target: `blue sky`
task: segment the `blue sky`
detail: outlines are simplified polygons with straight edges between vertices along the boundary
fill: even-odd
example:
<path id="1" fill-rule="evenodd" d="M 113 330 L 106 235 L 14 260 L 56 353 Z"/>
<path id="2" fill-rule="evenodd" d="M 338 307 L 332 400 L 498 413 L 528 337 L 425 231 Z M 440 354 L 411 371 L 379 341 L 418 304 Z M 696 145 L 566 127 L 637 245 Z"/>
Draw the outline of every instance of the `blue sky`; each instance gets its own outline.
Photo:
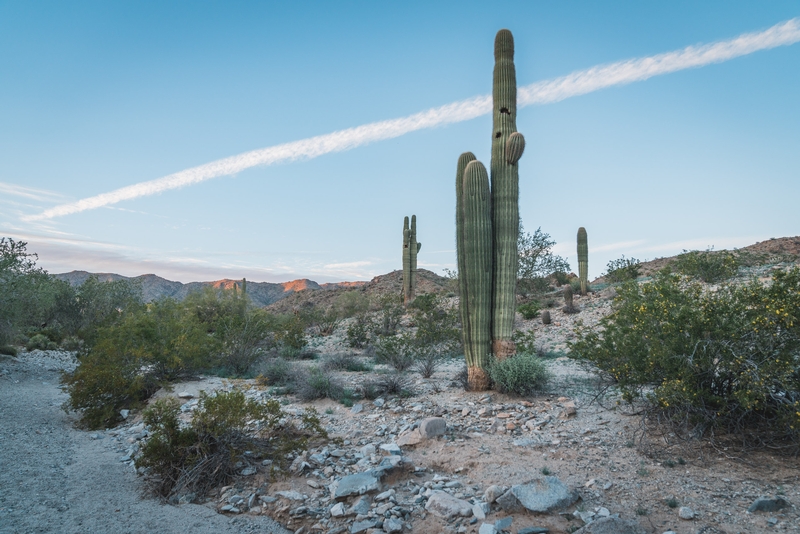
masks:
<path id="1" fill-rule="evenodd" d="M 458 154 L 470 150 L 488 165 L 492 119 L 487 114 L 316 157 L 259 166 L 181 187 L 64 215 L 40 217 L 48 210 L 246 152 L 412 114 L 491 92 L 493 37 L 499 28 L 509 28 L 515 36 L 518 85 L 525 86 L 599 66 L 734 39 L 800 17 L 800 2 L 779 2 L 246 2 L 0 2 L 0 235 L 27 241 L 43 267 L 54 273 L 78 269 L 134 275 L 152 272 L 181 282 L 245 277 L 257 281 L 283 281 L 306 277 L 322 282 L 364 279 L 400 268 L 403 215 L 418 216 L 419 265 L 437 272 L 454 267 L 454 175 Z M 520 211 L 525 229 L 541 227 L 558 242 L 556 249 L 576 270 L 575 235 L 581 225 L 589 232 L 590 276 L 600 276 L 609 260 L 625 255 L 645 260 L 693 249 L 741 247 L 770 237 L 797 236 L 800 216 L 795 204 L 800 192 L 800 46 L 797 42 L 518 110 L 517 126 L 528 142 L 520 167 Z"/>

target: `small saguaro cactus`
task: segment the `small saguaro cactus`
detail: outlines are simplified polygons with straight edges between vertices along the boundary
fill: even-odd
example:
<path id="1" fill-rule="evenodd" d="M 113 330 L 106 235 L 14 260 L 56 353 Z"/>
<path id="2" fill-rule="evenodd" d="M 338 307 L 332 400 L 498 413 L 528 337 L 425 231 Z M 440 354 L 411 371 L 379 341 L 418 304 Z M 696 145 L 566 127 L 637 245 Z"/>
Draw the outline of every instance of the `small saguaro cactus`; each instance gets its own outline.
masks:
<path id="1" fill-rule="evenodd" d="M 404 217 L 403 242 L 403 299 L 406 306 L 413 302 L 415 297 L 417 266 L 417 256 L 422 244 L 416 241 L 416 216 L 412 215 L 410 226 L 408 217 Z"/>
<path id="2" fill-rule="evenodd" d="M 551 316 L 549 311 L 548 310 L 544 310 L 541 315 L 541 320 L 543 325 L 549 325 L 551 322 Z"/>
<path id="3" fill-rule="evenodd" d="M 499 30 L 495 40 L 495 64 L 493 82 L 493 125 L 491 163 L 491 189 L 485 167 L 469 152 L 463 153 L 458 160 L 456 183 L 456 238 L 457 242 L 462 332 L 468 371 L 470 390 L 488 389 L 489 381 L 484 368 L 491 353 L 500 361 L 516 353 L 512 336 L 516 304 L 517 242 L 519 227 L 518 187 L 519 178 L 518 162 L 524 150 L 524 137 L 516 131 L 516 79 L 513 59 L 514 49 L 513 38 L 509 30 Z"/>
<path id="4" fill-rule="evenodd" d="M 563 290 L 563 294 L 565 305 L 562 311 L 568 314 L 576 313 L 580 310 L 574 306 L 573 294 L 573 290 L 571 284 L 566 284 Z"/>
<path id="5" fill-rule="evenodd" d="M 577 249 L 581 295 L 586 296 L 588 289 L 588 248 L 587 233 L 584 227 L 580 227 L 577 234 Z"/>

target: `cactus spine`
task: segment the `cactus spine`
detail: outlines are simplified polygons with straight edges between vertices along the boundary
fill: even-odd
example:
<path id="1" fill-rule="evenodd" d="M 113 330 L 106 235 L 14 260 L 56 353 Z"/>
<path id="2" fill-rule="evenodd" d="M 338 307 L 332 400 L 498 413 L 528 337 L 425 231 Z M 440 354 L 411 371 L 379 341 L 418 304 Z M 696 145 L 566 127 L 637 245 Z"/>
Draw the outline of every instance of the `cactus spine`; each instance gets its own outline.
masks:
<path id="1" fill-rule="evenodd" d="M 465 352 L 469 373 L 469 387 L 476 390 L 486 389 L 489 384 L 484 367 L 488 355 L 492 353 L 500 360 L 515 354 L 515 345 L 512 339 L 516 302 L 517 244 L 519 226 L 518 192 L 518 162 L 524 150 L 524 137 L 516 131 L 516 79 L 513 58 L 514 48 L 512 34 L 507 30 L 499 30 L 495 40 L 495 64 L 493 80 L 493 124 L 490 192 L 485 168 L 469 151 L 461 155 L 458 162 L 456 184 L 456 239 L 457 243 L 462 327 Z"/>
<path id="2" fill-rule="evenodd" d="M 417 264 L 417 256 L 418 252 L 421 248 L 421 243 L 416 241 L 416 216 L 412 215 L 410 226 L 408 217 L 404 217 L 403 242 L 403 296 L 405 305 L 410 304 L 415 299 Z"/>
<path id="3" fill-rule="evenodd" d="M 587 233 L 584 227 L 580 227 L 577 234 L 577 248 L 580 286 L 581 290 L 580 291 L 582 296 L 586 296 L 588 289 L 588 248 Z"/>

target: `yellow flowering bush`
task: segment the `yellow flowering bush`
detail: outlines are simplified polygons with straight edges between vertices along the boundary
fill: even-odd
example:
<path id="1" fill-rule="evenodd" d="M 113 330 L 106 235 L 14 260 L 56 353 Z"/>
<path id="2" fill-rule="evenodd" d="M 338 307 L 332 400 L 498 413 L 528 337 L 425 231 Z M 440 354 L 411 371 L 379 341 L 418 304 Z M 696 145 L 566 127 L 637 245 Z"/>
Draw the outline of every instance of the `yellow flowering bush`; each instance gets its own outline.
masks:
<path id="1" fill-rule="evenodd" d="M 778 272 L 766 284 L 756 280 L 741 285 L 725 284 L 711 290 L 694 279 L 668 272 L 659 273 L 651 282 L 640 285 L 631 281 L 619 287 L 613 310 L 596 328 L 578 327 L 571 348 L 572 357 L 595 366 L 602 375 L 616 383 L 627 401 L 644 400 L 693 434 L 736 434 L 743 444 L 782 442 L 797 448 L 800 440 L 800 268 Z"/>

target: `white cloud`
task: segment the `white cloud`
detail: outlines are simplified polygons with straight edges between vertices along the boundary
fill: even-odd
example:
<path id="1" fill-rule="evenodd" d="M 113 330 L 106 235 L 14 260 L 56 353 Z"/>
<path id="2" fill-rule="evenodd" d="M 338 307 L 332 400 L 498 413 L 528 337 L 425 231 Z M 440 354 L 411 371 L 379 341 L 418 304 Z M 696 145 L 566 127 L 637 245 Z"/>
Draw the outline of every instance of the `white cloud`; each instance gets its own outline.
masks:
<path id="1" fill-rule="evenodd" d="M 135 184 L 74 202 L 59 205 L 23 219 L 29 221 L 54 218 L 97 208 L 194 184 L 217 177 L 231 175 L 253 167 L 297 160 L 315 158 L 325 154 L 349 150 L 369 143 L 397 137 L 413 131 L 464 121 L 489 113 L 491 109 L 491 96 L 483 95 L 420 112 L 406 117 L 372 123 L 314 137 L 252 151 L 211 162 L 156 179 Z M 725 61 L 761 50 L 792 44 L 800 41 L 800 17 L 776 25 L 764 31 L 744 34 L 734 39 L 701 46 L 690 46 L 681 50 L 594 67 L 551 80 L 538 82 L 518 89 L 518 107 L 551 103 L 610 87 L 645 80 L 651 77 Z"/>

